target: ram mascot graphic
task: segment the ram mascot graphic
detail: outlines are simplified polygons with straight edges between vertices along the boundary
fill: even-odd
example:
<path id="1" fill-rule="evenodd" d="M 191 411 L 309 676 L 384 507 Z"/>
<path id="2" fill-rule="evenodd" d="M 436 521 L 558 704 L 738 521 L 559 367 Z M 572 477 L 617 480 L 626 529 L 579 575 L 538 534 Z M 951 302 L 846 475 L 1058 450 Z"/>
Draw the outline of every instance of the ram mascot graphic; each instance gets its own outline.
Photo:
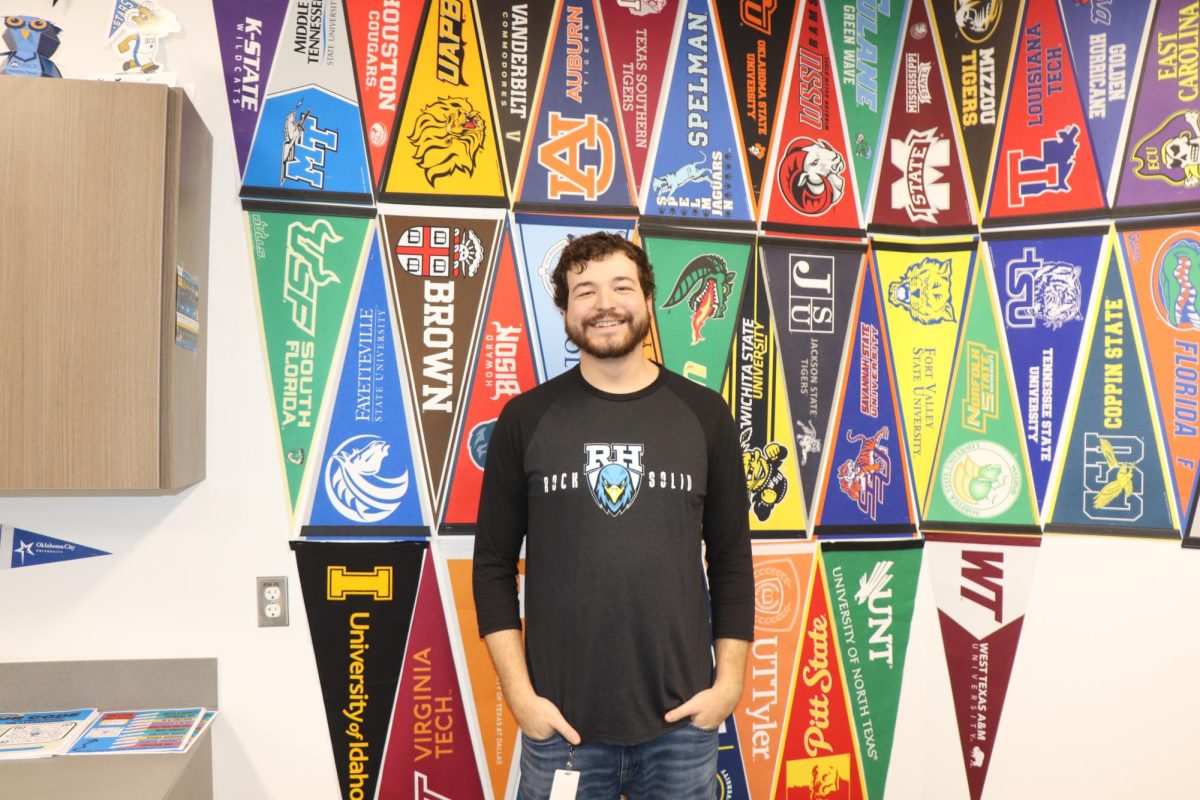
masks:
<path id="1" fill-rule="evenodd" d="M 814 140 L 807 137 L 798 137 L 790 142 L 780 162 L 778 173 L 778 186 L 788 204 L 796 211 L 807 216 L 820 216 L 840 201 L 845 192 L 845 158 L 824 139 Z"/>
<path id="2" fill-rule="evenodd" d="M 423 170 L 430 185 L 436 187 L 437 181 L 461 171 L 473 176 L 478 154 L 484 144 L 487 126 L 479 113 L 465 100 L 451 97 L 438 99 L 423 108 L 417 117 L 408 139 L 413 146 L 415 163 Z"/>
<path id="3" fill-rule="evenodd" d="M 907 311 L 915 322 L 926 325 L 955 321 L 950 260 L 941 260 L 926 257 L 923 261 L 910 265 L 899 279 L 889 284 L 888 299 L 890 303 Z"/>

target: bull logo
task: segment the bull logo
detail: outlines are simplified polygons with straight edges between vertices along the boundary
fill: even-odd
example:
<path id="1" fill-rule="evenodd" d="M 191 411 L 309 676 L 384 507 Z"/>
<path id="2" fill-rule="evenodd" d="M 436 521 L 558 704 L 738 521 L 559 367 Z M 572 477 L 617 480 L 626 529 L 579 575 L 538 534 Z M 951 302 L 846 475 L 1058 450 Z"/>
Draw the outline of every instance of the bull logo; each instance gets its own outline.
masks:
<path id="1" fill-rule="evenodd" d="M 1056 132 L 1056 137 L 1041 139 L 1041 156 L 1029 156 L 1019 150 L 1007 150 L 1008 166 L 1008 205 L 1013 208 L 1022 208 L 1027 198 L 1036 197 L 1049 193 L 1067 193 L 1071 189 L 1069 178 L 1073 170 L 1079 145 L 1078 138 L 1080 129 L 1078 125 L 1072 124 Z"/>
<path id="2" fill-rule="evenodd" d="M 789 206 L 799 213 L 808 216 L 821 216 L 839 202 L 845 193 L 845 158 L 823 139 L 816 140 L 806 137 L 798 137 L 789 143 L 779 164 L 778 187 Z"/>
<path id="3" fill-rule="evenodd" d="M 871 439 L 847 429 L 846 436 L 847 443 L 858 445 L 858 454 L 852 459 L 846 459 L 837 469 L 838 488 L 856 504 L 859 510 L 875 521 L 878 508 L 884 501 L 884 489 L 890 482 L 891 461 L 888 449 L 882 442 L 889 437 L 888 428 L 879 429 Z"/>

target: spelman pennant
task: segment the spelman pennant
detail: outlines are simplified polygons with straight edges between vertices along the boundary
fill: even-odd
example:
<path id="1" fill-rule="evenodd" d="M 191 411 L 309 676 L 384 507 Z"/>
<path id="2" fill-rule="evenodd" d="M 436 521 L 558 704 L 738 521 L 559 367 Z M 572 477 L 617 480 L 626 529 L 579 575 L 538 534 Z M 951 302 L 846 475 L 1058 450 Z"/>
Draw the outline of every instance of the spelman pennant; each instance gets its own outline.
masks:
<path id="1" fill-rule="evenodd" d="M 760 257 L 769 289 L 785 382 L 792 412 L 795 453 L 800 462 L 800 479 L 808 512 L 815 508 L 815 492 L 824 452 L 827 448 L 830 416 L 852 308 L 865 246 L 813 245 L 792 239 L 761 239 Z"/>
<path id="2" fill-rule="evenodd" d="M 363 203 L 371 202 L 372 188 L 350 50 L 341 4 L 330 0 L 290 0 L 280 49 L 271 72 L 267 94 L 243 176 L 242 197 L 271 197 Z"/>
<path id="3" fill-rule="evenodd" d="M 799 489 L 798 457 L 794 445 L 794 433 L 777 338 L 768 302 L 767 289 L 759 268 L 754 267 L 748 277 L 737 319 L 723 393 L 737 423 L 750 509 L 751 535 L 773 535 L 804 536 L 807 530 L 803 497 Z"/>
<path id="4" fill-rule="evenodd" d="M 234 145 L 238 160 L 239 174 L 243 171 L 266 93 L 265 89 L 288 5 L 287 0 L 214 0 L 213 7 L 217 35 L 222 57 L 226 90 L 233 128 Z"/>
<path id="5" fill-rule="evenodd" d="M 104 551 L 37 533 L 10 525 L 0 525 L 0 569 L 29 567 L 110 554 Z"/>
<path id="6" fill-rule="evenodd" d="M 295 512 L 301 485 L 307 473 L 320 424 L 330 370 L 345 322 L 349 298 L 356 292 L 366 254 L 373 243 L 373 225 L 364 213 L 350 217 L 351 209 L 332 210 L 316 206 L 289 209 L 245 203 L 246 226 L 256 275 L 255 285 L 274 408 L 283 456 L 290 511 Z"/>
<path id="7" fill-rule="evenodd" d="M 347 543 L 293 541 L 294 550 L 339 781 L 344 799 L 374 797 L 384 763 L 385 748 L 426 551 L 428 542 L 365 542 Z"/>
<path id="8" fill-rule="evenodd" d="M 722 387 L 747 276 L 754 264 L 753 239 L 733 235 L 722 237 L 715 234 L 691 234 L 642 226 L 640 230 L 644 247 L 655 270 L 656 289 L 655 311 L 666 368 L 719 392 Z"/>
<path id="9" fill-rule="evenodd" d="M 682 224 L 694 223 L 709 226 L 725 224 L 752 225 L 754 219 L 744 165 L 721 61 L 721 50 L 717 45 L 708 0 L 686 0 L 681 34 L 677 46 L 669 91 L 650 171 L 650 187 L 643 187 L 645 216 L 665 217 Z"/>
<path id="10" fill-rule="evenodd" d="M 381 196 L 386 200 L 424 203 L 453 204 L 467 197 L 473 205 L 504 206 L 507 200 L 499 142 L 491 104 L 473 1 L 454 2 L 430 2 L 412 66 L 412 75 L 403 99 L 398 127 L 393 135 Z"/>
<path id="11" fill-rule="evenodd" d="M 1124 271 L 1119 264 L 1120 249 L 1110 242 L 1104 253 L 1100 292 L 1083 349 L 1082 381 L 1076 410 L 1068 423 L 1065 454 L 1058 469 L 1059 479 L 1054 502 L 1049 506 L 1047 530 L 1170 537 L 1179 536 L 1179 525 L 1166 474 L 1165 456 L 1159 437 L 1156 415 L 1152 414 L 1144 356 Z"/>
<path id="12" fill-rule="evenodd" d="M 973 800 L 981 799 L 1014 662 L 1037 560 L 1039 537 L 927 533 L 925 549 L 933 584 L 970 795 Z"/>

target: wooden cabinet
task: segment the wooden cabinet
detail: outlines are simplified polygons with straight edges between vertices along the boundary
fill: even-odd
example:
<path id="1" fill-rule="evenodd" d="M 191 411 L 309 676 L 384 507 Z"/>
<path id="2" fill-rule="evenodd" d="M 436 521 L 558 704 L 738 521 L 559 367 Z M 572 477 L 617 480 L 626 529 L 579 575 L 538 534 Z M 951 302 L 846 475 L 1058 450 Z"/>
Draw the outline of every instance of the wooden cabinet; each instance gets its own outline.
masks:
<path id="1" fill-rule="evenodd" d="M 0 77 L 0 163 L 4 180 L 0 194 L 0 490 L 154 491 L 178 489 L 203 479 L 205 472 L 205 341 L 212 138 L 183 91 L 156 85 Z"/>

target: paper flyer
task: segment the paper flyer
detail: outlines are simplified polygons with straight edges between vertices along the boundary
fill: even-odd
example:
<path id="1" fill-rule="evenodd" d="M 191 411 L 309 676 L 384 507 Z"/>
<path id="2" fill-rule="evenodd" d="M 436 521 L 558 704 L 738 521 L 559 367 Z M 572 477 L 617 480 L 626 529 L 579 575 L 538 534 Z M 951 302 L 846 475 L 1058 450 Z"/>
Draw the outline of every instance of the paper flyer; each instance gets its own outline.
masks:
<path id="1" fill-rule="evenodd" d="M 183 708 L 128 711 L 104 711 L 70 748 L 69 755 L 120 753 L 182 752 L 193 740 L 193 734 L 203 719 L 205 708 Z"/>

